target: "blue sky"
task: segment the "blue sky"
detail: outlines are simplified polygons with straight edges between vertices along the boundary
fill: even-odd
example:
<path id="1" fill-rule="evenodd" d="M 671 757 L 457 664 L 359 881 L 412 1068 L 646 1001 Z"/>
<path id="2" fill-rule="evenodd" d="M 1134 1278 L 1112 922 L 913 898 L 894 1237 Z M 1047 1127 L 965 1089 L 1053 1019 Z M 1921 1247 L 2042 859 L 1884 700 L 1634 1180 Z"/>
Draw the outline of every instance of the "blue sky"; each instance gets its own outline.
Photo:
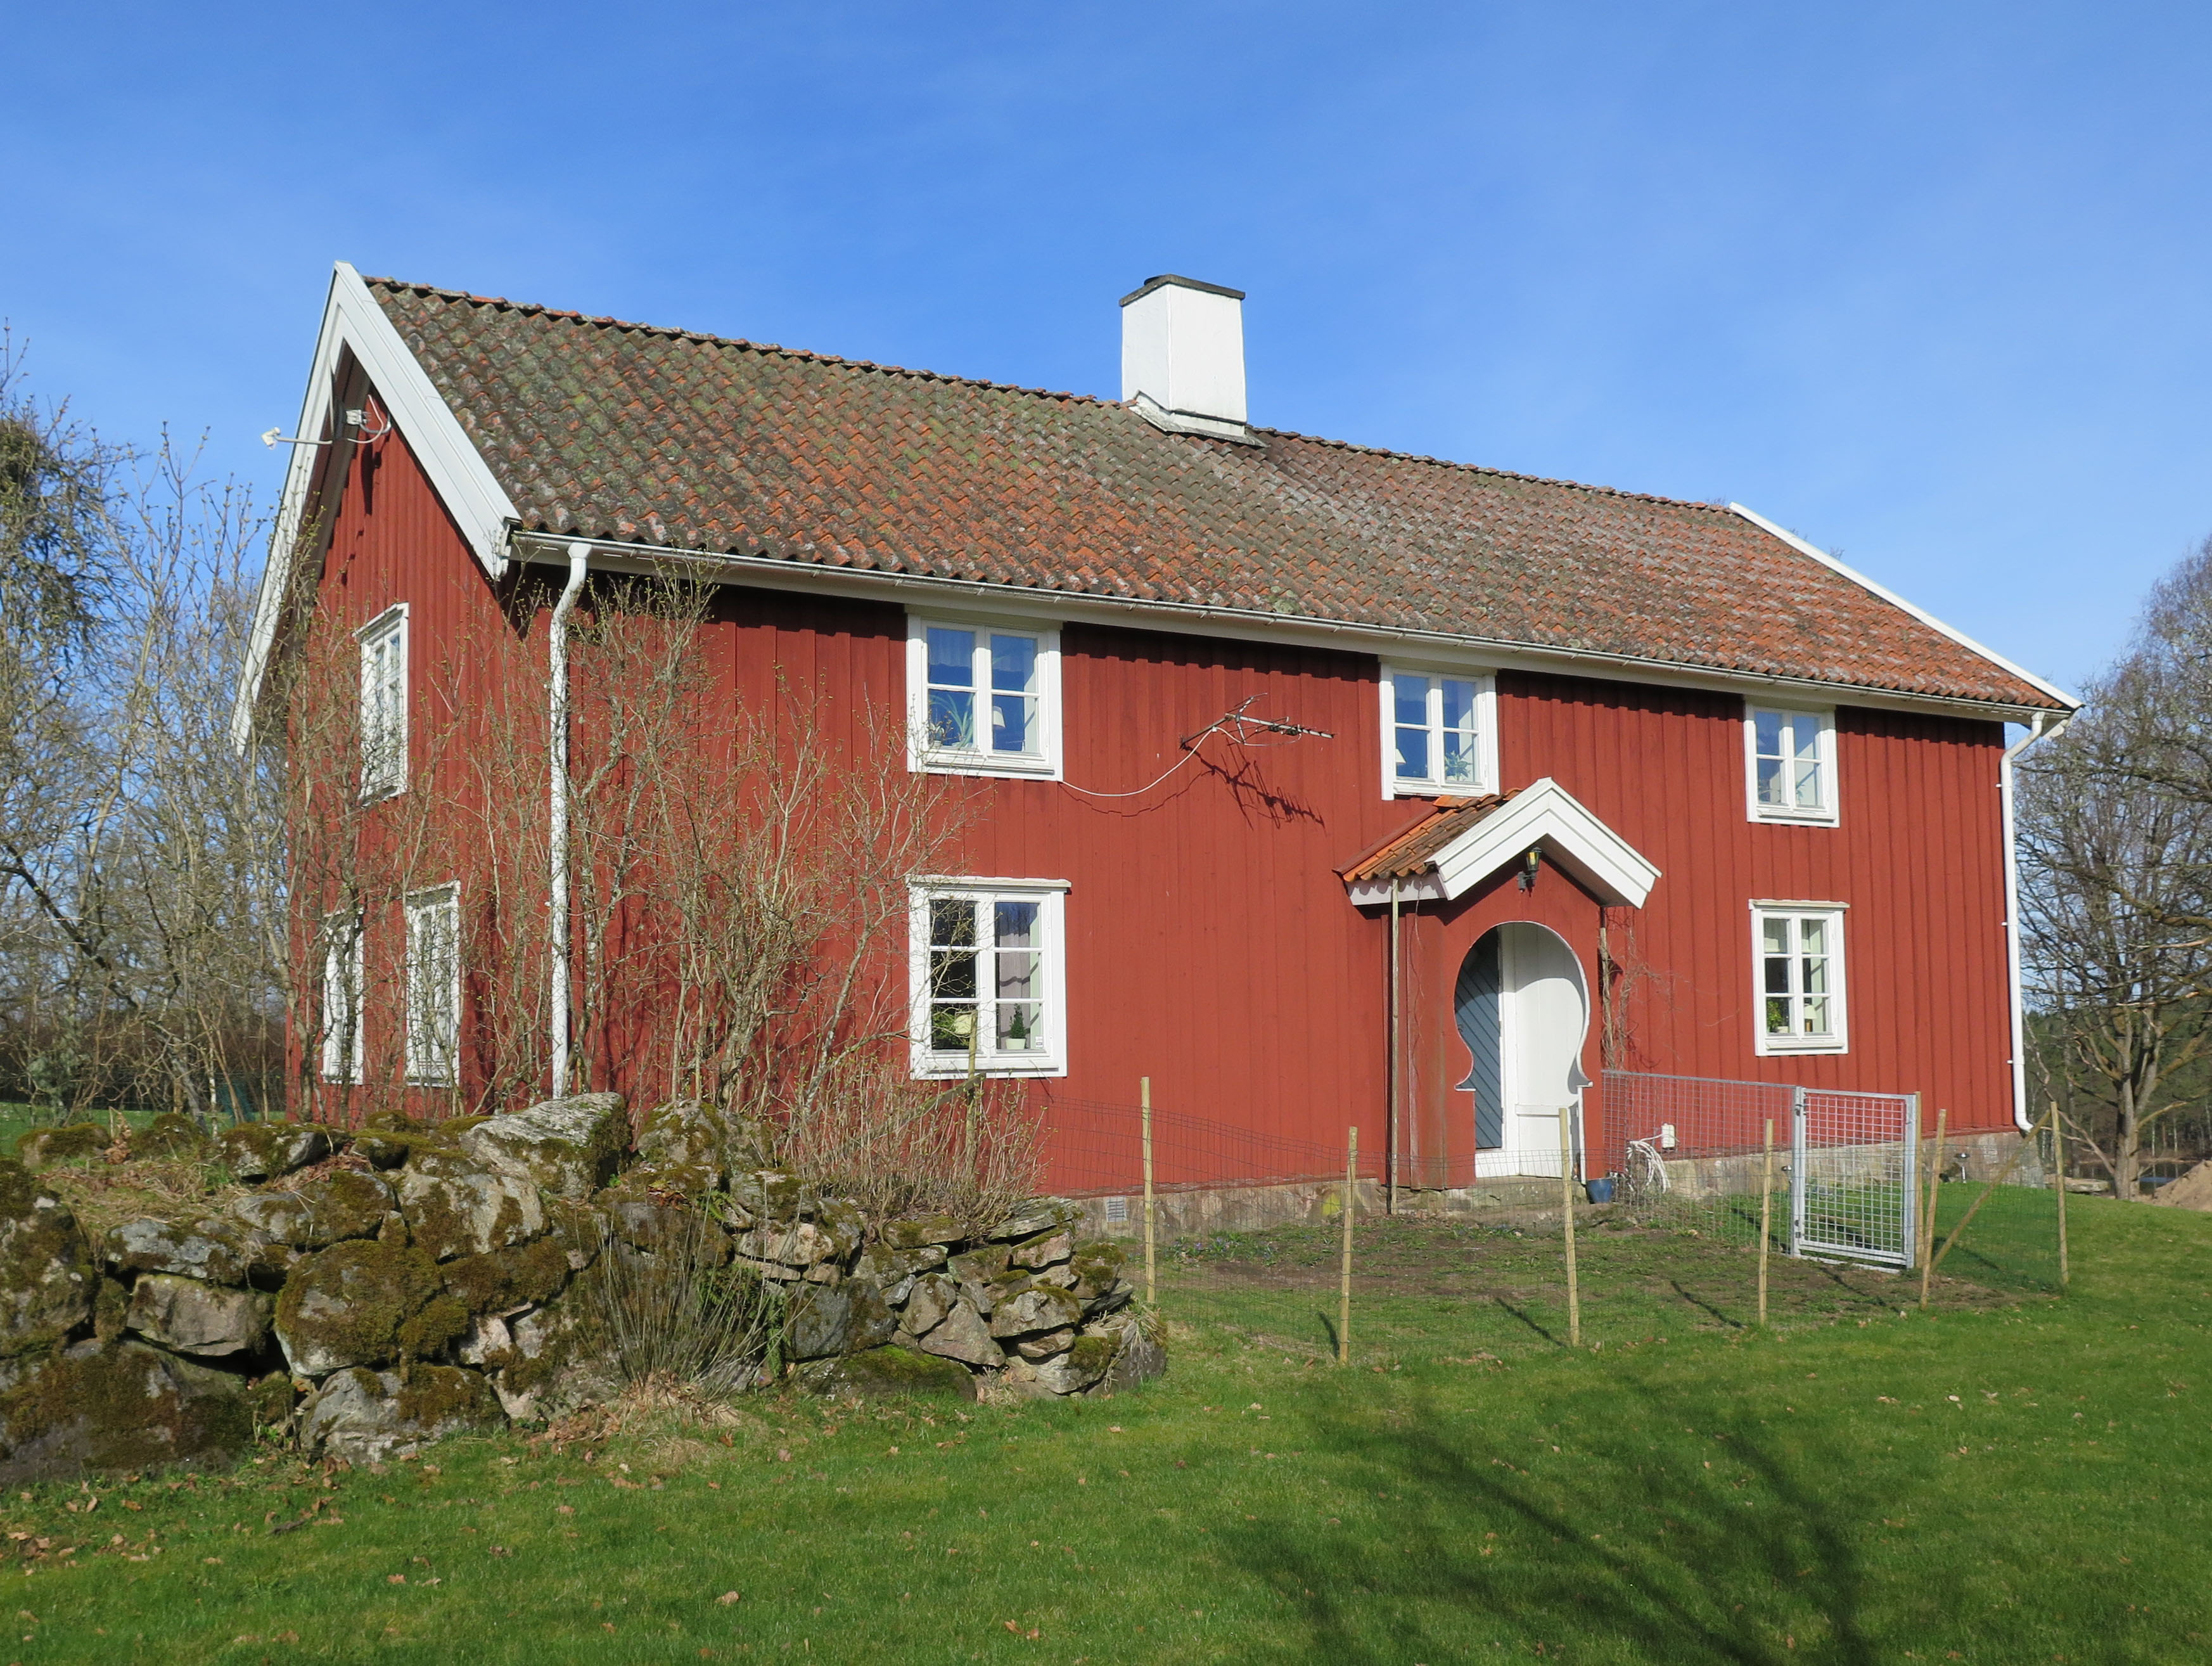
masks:
<path id="1" fill-rule="evenodd" d="M 2148 585 L 2212 531 L 2212 9 L 2184 6 L 1534 4 L 1352 8 L 1311 4 L 512 6 L 337 8 L 15 4 L 0 136 L 13 202 L 0 252 L 0 311 L 29 346 L 33 383 L 120 439 L 209 429 L 210 465 L 273 489 L 282 464 L 252 436 L 294 416 L 331 262 L 483 293 L 1031 385 L 1117 393 L 1117 296 L 1169 270 L 1244 288 L 1252 415 L 1265 424 L 1639 490 L 1746 502 L 2045 675 L 2077 684 L 2118 649 Z"/>

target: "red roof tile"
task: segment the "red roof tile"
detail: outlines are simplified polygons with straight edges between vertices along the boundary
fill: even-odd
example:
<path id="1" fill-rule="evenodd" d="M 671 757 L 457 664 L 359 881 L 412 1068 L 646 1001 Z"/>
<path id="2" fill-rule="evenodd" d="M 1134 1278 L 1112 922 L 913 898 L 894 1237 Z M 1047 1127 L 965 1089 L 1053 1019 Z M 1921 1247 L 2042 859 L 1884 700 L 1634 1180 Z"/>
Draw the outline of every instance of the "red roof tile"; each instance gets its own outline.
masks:
<path id="1" fill-rule="evenodd" d="M 1424 815 L 1338 872 L 1346 883 L 1371 879 L 1412 879 L 1431 870 L 1436 855 L 1468 829 L 1510 800 L 1512 793 L 1460 799 L 1441 798 Z"/>
<path id="2" fill-rule="evenodd" d="M 372 279 L 370 288 L 522 513 L 526 530 L 1105 597 L 1211 605 L 2016 707 L 2057 708 L 2051 695 L 1733 513 L 1717 507 L 1537 478 L 1260 429 L 1255 446 L 1164 433 L 1115 402 L 905 370 Z"/>

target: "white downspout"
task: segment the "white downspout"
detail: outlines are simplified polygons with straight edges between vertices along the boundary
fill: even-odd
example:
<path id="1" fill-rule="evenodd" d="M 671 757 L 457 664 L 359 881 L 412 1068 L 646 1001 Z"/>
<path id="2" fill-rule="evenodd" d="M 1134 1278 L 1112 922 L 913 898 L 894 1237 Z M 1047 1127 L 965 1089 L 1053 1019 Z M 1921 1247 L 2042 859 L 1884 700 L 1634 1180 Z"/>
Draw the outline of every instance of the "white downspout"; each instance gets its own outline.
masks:
<path id="1" fill-rule="evenodd" d="M 549 646 L 550 754 L 549 800 L 551 1097 L 567 1097 L 570 1068 L 569 796 L 569 702 L 567 629 L 569 614 L 587 576 L 590 545 L 578 541 L 568 545 L 569 577 L 551 615 Z"/>
<path id="2" fill-rule="evenodd" d="M 2005 865 L 2005 897 L 2014 1116 L 2016 1128 L 2024 1134 L 2033 1126 L 2028 1114 L 2024 1029 L 2023 976 L 2014 796 L 2015 759 L 2038 741 L 2060 734 L 2072 720 L 2070 712 L 2046 730 L 2047 715 L 2038 714 L 2027 736 L 2005 750 L 2001 757 L 2000 783 Z"/>

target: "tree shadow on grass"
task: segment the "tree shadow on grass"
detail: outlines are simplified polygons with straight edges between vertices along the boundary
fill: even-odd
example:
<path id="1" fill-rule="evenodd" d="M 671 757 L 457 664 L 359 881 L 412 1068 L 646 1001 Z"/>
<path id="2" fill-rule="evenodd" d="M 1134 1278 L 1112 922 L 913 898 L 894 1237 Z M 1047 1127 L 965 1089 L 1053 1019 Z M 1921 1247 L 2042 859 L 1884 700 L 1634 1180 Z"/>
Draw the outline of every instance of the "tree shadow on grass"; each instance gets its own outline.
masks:
<path id="1" fill-rule="evenodd" d="M 1310 1657 L 1342 1663 L 1464 1659 L 1497 1642 L 1585 1659 L 1792 1663 L 1815 1660 L 1868 1666 L 1885 1657 L 1861 1625 L 1869 1585 L 1852 1538 L 1894 1499 L 1875 1497 L 1852 1460 L 1796 1425 L 1774 1429 L 1704 1393 L 1681 1393 L 1621 1375 L 1607 1379 L 1606 1410 L 1540 1440 L 1512 1444 L 1510 1432 L 1470 1432 L 1464 1415 L 1422 1395 L 1385 1419 L 1349 1407 L 1318 1416 L 1315 1444 L 1366 1466 L 1366 1486 L 1389 1497 L 1364 1531 L 1287 1522 L 1259 1523 L 1226 1537 L 1224 1548 L 1304 1616 Z"/>

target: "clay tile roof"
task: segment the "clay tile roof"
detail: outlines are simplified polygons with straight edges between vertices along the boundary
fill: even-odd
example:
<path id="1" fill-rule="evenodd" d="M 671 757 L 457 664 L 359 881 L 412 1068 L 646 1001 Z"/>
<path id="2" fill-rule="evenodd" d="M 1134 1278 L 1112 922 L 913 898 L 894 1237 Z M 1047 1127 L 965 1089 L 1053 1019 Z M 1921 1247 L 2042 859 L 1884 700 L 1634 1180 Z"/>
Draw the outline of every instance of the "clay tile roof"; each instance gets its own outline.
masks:
<path id="1" fill-rule="evenodd" d="M 1005 586 L 1221 607 L 2017 707 L 2059 708 L 2052 696 L 1724 508 L 1553 481 L 1259 429 L 1253 446 L 1162 432 L 1122 404 L 565 313 L 383 280 L 369 287 L 534 532 Z"/>
<path id="2" fill-rule="evenodd" d="M 1482 818 L 1510 801 L 1514 793 L 1438 799 L 1429 812 L 1338 872 L 1346 883 L 1372 879 L 1411 879 L 1431 870 L 1436 854 Z"/>

